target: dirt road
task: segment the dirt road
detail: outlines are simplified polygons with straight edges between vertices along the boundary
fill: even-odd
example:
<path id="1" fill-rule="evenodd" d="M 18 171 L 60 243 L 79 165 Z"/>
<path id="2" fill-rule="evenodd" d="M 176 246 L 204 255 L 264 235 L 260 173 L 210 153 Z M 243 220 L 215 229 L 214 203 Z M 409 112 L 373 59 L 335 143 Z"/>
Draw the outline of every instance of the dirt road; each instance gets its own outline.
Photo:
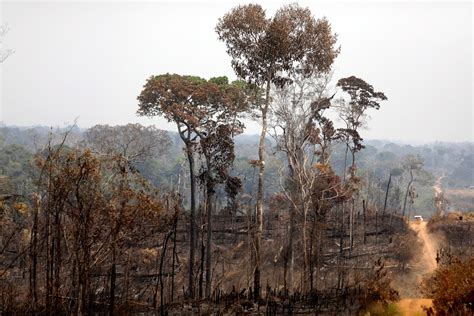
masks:
<path id="1" fill-rule="evenodd" d="M 419 238 L 423 243 L 421 251 L 421 257 L 417 265 L 417 271 L 427 274 L 431 273 L 435 270 L 437 265 L 436 260 L 437 251 L 438 247 L 437 242 L 435 237 L 430 234 L 427 230 L 427 222 L 421 222 L 419 223 L 415 222 L 411 222 L 410 225 L 411 228 L 418 233 Z"/>
<path id="2" fill-rule="evenodd" d="M 426 314 L 423 309 L 423 306 L 429 307 L 433 304 L 431 299 L 423 299 L 418 298 L 416 299 L 403 299 L 398 302 L 397 305 L 399 309 L 403 314 L 404 315 L 408 316 L 417 315 L 426 315 Z"/>
<path id="3" fill-rule="evenodd" d="M 420 283 L 424 277 L 432 273 L 436 269 L 437 265 L 436 258 L 438 246 L 437 238 L 428 232 L 427 227 L 427 222 L 411 222 L 410 226 L 418 235 L 418 237 L 422 243 L 419 253 L 421 254 L 419 255 L 412 264 L 409 275 L 408 274 L 402 278 L 399 286 L 405 288 L 400 288 L 402 299 L 396 304 L 404 315 L 424 315 L 422 306 L 430 307 L 432 303 L 430 299 L 420 298 L 421 294 L 418 289 Z"/>
<path id="4" fill-rule="evenodd" d="M 398 281 L 399 291 L 402 298 L 397 304 L 401 312 L 405 315 L 425 315 L 422 306 L 426 306 L 428 307 L 432 305 L 432 299 L 420 298 L 421 294 L 419 290 L 419 285 L 424 277 L 434 272 L 437 266 L 436 258 L 439 245 L 439 240 L 433 235 L 428 232 L 427 226 L 427 222 L 410 222 L 410 228 L 416 232 L 422 244 L 419 252 L 420 254 L 411 265 L 410 273 L 401 277 Z M 444 176 L 438 178 L 433 187 L 436 198 L 440 198 L 442 193 L 441 182 Z M 439 200 L 437 203 L 441 203 Z"/>

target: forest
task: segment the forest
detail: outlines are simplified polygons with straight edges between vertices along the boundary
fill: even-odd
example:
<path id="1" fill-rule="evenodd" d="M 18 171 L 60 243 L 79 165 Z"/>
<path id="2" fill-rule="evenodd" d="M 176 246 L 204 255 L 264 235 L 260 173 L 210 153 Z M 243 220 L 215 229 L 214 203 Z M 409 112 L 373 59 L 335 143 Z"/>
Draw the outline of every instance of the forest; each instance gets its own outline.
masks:
<path id="1" fill-rule="evenodd" d="M 238 5 L 216 21 L 216 36 L 225 46 L 238 80 L 232 81 L 225 76 L 203 78 L 189 74 L 157 74 L 143 80 L 143 86 L 131 111 L 142 117 L 163 118 L 176 126 L 174 131 L 138 124 L 53 127 L 0 125 L 0 315 L 211 315 L 309 314 L 332 315 L 403 315 L 403 302 L 407 299 L 429 299 L 428 305 L 418 308 L 428 315 L 469 315 L 474 313 L 474 146 L 473 142 L 436 142 L 420 145 L 382 140 L 363 140 L 360 132 L 370 124 L 370 115 L 384 106 L 390 96 L 356 75 L 334 79 L 333 64 L 342 50 L 327 18 L 315 18 L 310 10 L 295 4 L 283 6 L 270 16 L 260 4 Z M 260 135 L 244 134 L 246 120 L 260 123 Z M 422 216 L 425 222 L 419 223 L 414 216 Z"/>

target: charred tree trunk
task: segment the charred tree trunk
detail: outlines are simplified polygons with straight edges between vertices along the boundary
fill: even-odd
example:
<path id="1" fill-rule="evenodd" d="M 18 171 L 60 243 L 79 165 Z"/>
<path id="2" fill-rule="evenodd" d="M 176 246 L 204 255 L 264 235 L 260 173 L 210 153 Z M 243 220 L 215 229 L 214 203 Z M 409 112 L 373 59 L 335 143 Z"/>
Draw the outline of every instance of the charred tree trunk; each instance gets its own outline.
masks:
<path id="1" fill-rule="evenodd" d="M 316 255 L 313 251 L 315 241 L 316 225 L 316 219 L 314 219 L 312 225 L 313 223 L 310 236 L 309 255 L 309 270 L 310 288 L 310 292 L 312 293 L 314 289 L 314 267 L 316 259 Z"/>
<path id="2" fill-rule="evenodd" d="M 200 265 L 199 284 L 199 298 L 201 299 L 203 296 L 203 291 L 204 275 L 204 271 L 205 253 L 205 247 L 203 237 L 205 236 L 202 236 L 201 241 L 201 256 Z"/>
<path id="3" fill-rule="evenodd" d="M 382 218 L 385 215 L 386 209 L 388 198 L 389 191 L 392 177 L 392 173 L 391 175 L 390 173 L 388 182 L 387 184 L 385 197 L 384 201 L 384 205 L 382 214 Z"/>
<path id="4" fill-rule="evenodd" d="M 355 200 L 356 199 L 352 198 L 352 203 L 350 211 L 349 226 L 349 231 L 350 237 L 349 244 L 350 252 L 351 254 L 353 249 L 354 233 L 354 222 L 355 204 Z"/>
<path id="5" fill-rule="evenodd" d="M 163 316 L 165 315 L 164 304 L 164 291 L 163 272 L 163 268 L 166 255 L 166 252 L 169 239 L 171 235 L 170 231 L 165 237 L 163 248 L 160 261 L 159 274 L 160 294 L 160 314 Z"/>
<path id="6" fill-rule="evenodd" d="M 90 250 L 88 246 L 88 242 L 87 238 L 88 234 L 87 225 L 87 221 L 83 222 L 80 228 L 81 232 L 79 237 L 80 251 L 81 252 L 79 264 L 78 274 L 79 280 L 78 285 L 79 289 L 78 312 L 79 315 L 89 314 L 90 298 L 90 271 L 89 267 L 90 257 Z"/>
<path id="7" fill-rule="evenodd" d="M 116 278 L 116 248 L 114 244 L 112 247 L 112 259 L 111 270 L 110 275 L 111 273 L 110 280 L 110 294 L 109 309 L 109 313 L 111 316 L 114 315 L 115 299 Z"/>
<path id="8" fill-rule="evenodd" d="M 191 191 L 190 204 L 191 202 L 190 217 L 190 241 L 189 260 L 188 281 L 189 296 L 194 299 L 194 273 L 195 251 L 195 217 L 196 201 L 195 203 L 196 195 L 196 181 L 194 171 L 195 167 L 195 163 L 191 147 L 192 145 L 188 143 L 187 146 L 187 156 L 189 164 L 190 179 Z"/>
<path id="9" fill-rule="evenodd" d="M 52 243 L 51 228 L 51 222 L 50 210 L 49 206 L 46 212 L 46 314 L 52 314 L 51 306 L 52 288 L 52 264 L 53 260 L 54 250 Z"/>
<path id="10" fill-rule="evenodd" d="M 209 299 L 211 298 L 211 291 L 212 269 L 212 253 L 211 249 L 212 233 L 212 209 L 213 201 L 212 201 L 214 194 L 213 189 L 209 189 L 207 193 L 206 210 L 207 227 L 206 246 L 206 287 L 205 285 L 206 293 L 206 298 Z"/>
<path id="11" fill-rule="evenodd" d="M 413 173 L 410 169 L 410 180 L 407 186 L 404 199 L 404 204 L 403 208 L 402 217 L 404 217 L 405 216 L 406 208 L 407 199 L 411 184 L 412 184 L 413 180 Z"/>
<path id="12" fill-rule="evenodd" d="M 362 202 L 363 210 L 363 214 L 364 230 L 363 243 L 366 244 L 366 238 L 367 240 L 366 231 L 366 217 L 367 215 L 366 202 L 364 199 Z"/>
<path id="13" fill-rule="evenodd" d="M 54 313 L 56 316 L 59 312 L 59 299 L 60 293 L 59 293 L 61 278 L 60 280 L 61 257 L 61 231 L 60 212 L 60 208 L 55 211 L 54 227 L 55 225 L 55 237 L 54 235 L 55 243 L 55 247 L 54 270 L 54 276 L 53 291 L 54 295 L 53 306 Z"/>
<path id="14" fill-rule="evenodd" d="M 173 251 L 172 256 L 173 254 L 172 260 L 172 264 L 171 283 L 171 302 L 175 301 L 174 300 L 175 282 L 175 273 L 176 245 L 177 224 L 178 220 L 178 216 L 176 213 L 175 216 L 173 227 Z"/>
<path id="15" fill-rule="evenodd" d="M 37 251 L 37 243 L 38 223 L 38 219 L 39 201 L 37 197 L 35 200 L 33 219 L 33 223 L 30 244 L 30 263 L 30 289 L 31 309 L 34 315 L 37 307 L 38 296 L 37 298 L 37 258 L 38 260 Z"/>

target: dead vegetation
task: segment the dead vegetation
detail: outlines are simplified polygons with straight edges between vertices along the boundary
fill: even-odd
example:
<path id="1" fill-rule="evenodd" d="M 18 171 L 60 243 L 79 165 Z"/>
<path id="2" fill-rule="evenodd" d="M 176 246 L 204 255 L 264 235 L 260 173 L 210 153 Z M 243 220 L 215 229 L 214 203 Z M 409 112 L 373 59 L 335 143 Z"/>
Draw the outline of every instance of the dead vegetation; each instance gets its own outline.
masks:
<path id="1" fill-rule="evenodd" d="M 74 148 L 65 146 L 66 135 L 58 146 L 49 144 L 35 155 L 34 187 L 30 195 L 2 197 L 0 247 L 0 314 L 89 315 L 99 314 L 118 315 L 142 313 L 179 314 L 355 314 L 375 304 L 385 306 L 401 297 L 393 283 L 394 275 L 409 275 L 420 248 L 417 234 L 410 229 L 405 217 L 409 218 L 416 196 L 415 185 L 423 173 L 424 160 L 417 156 L 407 156 L 401 169 L 391 167 L 375 181 L 358 169 L 358 160 L 364 146 L 360 131 L 366 124 L 368 112 L 378 110 L 387 96 L 356 75 L 338 79 L 334 94 L 329 86 L 332 65 L 340 50 L 330 24 L 325 18 L 316 19 L 308 9 L 295 4 L 284 5 L 270 18 L 259 4 L 236 6 L 218 21 L 216 31 L 226 47 L 239 80 L 231 82 L 225 77 L 204 78 L 169 73 L 149 77 L 138 98 L 138 116 L 160 116 L 176 125 L 189 169 L 179 173 L 176 188 L 172 182 L 167 191 L 160 191 L 138 172 L 135 163 L 166 149 L 169 140 L 156 129 L 132 125 L 121 127 L 96 126 L 87 133 L 86 143 Z M 235 158 L 234 137 L 245 129 L 241 120 L 246 116 L 257 118 L 262 126 L 256 159 L 249 160 L 248 169 L 253 169 L 256 182 L 251 189 L 253 196 L 240 196 L 242 180 L 231 173 Z M 273 195 L 266 191 L 265 167 L 267 152 L 266 139 L 269 129 L 273 129 L 274 149 L 286 164 L 280 171 L 280 191 Z M 441 230 L 462 249 L 463 225 L 448 228 L 432 224 L 429 229 Z M 337 173 L 331 162 L 332 151 L 338 145 L 344 149 L 343 169 Z M 408 178 L 402 205 L 400 187 L 402 174 Z M 391 181 L 397 184 L 397 194 L 390 191 Z M 186 192 L 180 192 L 180 181 L 186 182 Z M 339 115 L 342 127 L 330 118 Z M 389 178 L 386 186 L 380 178 Z"/>
<path id="2" fill-rule="evenodd" d="M 431 232 L 443 237 L 443 247 L 440 247 L 436 256 L 437 268 L 431 276 L 427 276 L 423 281 L 421 288 L 424 294 L 433 299 L 433 306 L 425 310 L 431 315 L 471 315 L 474 311 L 474 246 L 473 242 L 474 236 L 474 213 L 451 212 L 444 216 L 436 216 L 428 223 L 428 227 Z"/>
<path id="3" fill-rule="evenodd" d="M 442 249 L 442 251 L 447 251 L 453 255 L 462 258 L 469 258 L 474 256 L 474 213 L 450 212 L 444 216 L 434 216 L 430 221 L 427 226 L 430 232 L 438 235 L 445 240 L 445 245 Z"/>

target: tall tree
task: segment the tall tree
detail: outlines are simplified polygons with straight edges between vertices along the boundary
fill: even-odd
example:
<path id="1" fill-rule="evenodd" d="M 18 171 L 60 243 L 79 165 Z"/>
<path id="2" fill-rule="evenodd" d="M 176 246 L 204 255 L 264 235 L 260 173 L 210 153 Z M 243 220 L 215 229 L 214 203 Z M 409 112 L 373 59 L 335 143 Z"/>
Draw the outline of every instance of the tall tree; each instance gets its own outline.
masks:
<path id="1" fill-rule="evenodd" d="M 293 246 L 297 213 L 302 216 L 303 222 L 301 226 L 302 232 L 303 258 L 303 279 L 306 286 L 309 279 L 307 276 L 309 264 L 307 226 L 308 212 L 313 208 L 314 195 L 312 191 L 315 182 L 320 180 L 319 177 L 321 168 L 314 168 L 315 162 L 325 166 L 328 162 L 331 142 L 339 137 L 331 121 L 322 115 L 330 106 L 330 98 L 325 96 L 327 86 L 330 80 L 330 75 L 323 75 L 309 78 L 294 78 L 293 83 L 281 88 L 277 88 L 272 97 L 270 123 L 271 129 L 270 133 L 277 142 L 277 148 L 286 154 L 288 165 L 288 179 L 284 191 L 290 203 L 290 230 L 286 252 L 285 271 L 289 262 L 292 266 L 293 258 Z M 283 281 L 292 288 L 292 269 L 290 265 L 289 282 Z"/>
<path id="2" fill-rule="evenodd" d="M 407 199 L 412 189 L 412 185 L 415 180 L 416 182 L 416 176 L 423 168 L 424 163 L 423 159 L 419 156 L 408 155 L 404 158 L 403 165 L 403 170 L 409 174 L 409 179 L 407 183 L 404 200 L 402 214 L 402 216 L 405 216 L 406 210 Z"/>
<path id="3" fill-rule="evenodd" d="M 205 202 L 207 226 L 206 253 L 206 297 L 211 298 L 212 262 L 212 213 L 214 209 L 214 197 L 217 184 L 227 183 L 227 188 L 232 190 L 230 183 L 237 183 L 235 178 L 229 175 L 229 170 L 233 163 L 235 157 L 233 136 L 242 132 L 244 126 L 240 120 L 240 115 L 247 110 L 248 103 L 245 83 L 238 81 L 229 84 L 226 77 L 210 78 L 210 81 L 219 85 L 222 93 L 222 106 L 228 114 L 215 117 L 211 117 L 208 124 L 202 127 L 199 133 L 199 152 L 204 158 L 205 162 L 200 173 L 199 178 L 205 189 L 206 203 Z"/>
<path id="4" fill-rule="evenodd" d="M 205 165 L 199 177 L 205 188 L 206 203 L 205 203 L 207 222 L 206 259 L 206 297 L 210 298 L 211 294 L 212 260 L 212 251 L 211 247 L 212 235 L 212 223 L 211 218 L 213 210 L 215 190 L 218 184 L 226 182 L 230 178 L 229 173 L 229 169 L 232 165 L 235 157 L 234 150 L 234 143 L 231 137 L 232 127 L 228 125 L 220 125 L 204 138 L 200 142 L 200 151 L 205 158 Z"/>
<path id="5" fill-rule="evenodd" d="M 261 240 L 263 229 L 264 172 L 265 164 L 264 146 L 268 125 L 268 114 L 270 102 L 270 94 L 271 84 L 283 86 L 291 81 L 291 74 L 297 73 L 307 77 L 316 71 L 321 72 L 328 72 L 339 51 L 335 46 L 336 36 L 332 33 L 329 22 L 325 18 L 316 20 L 308 8 L 302 8 L 295 4 L 284 6 L 277 11 L 273 17 L 266 17 L 265 11 L 260 5 L 254 4 L 237 6 L 219 20 L 216 29 L 220 40 L 225 42 L 228 54 L 232 57 L 232 66 L 238 76 L 257 87 L 259 92 L 264 94 L 263 100 L 257 97 L 256 108 L 262 127 L 259 141 L 258 154 L 258 184 L 256 204 L 255 255 L 254 278 L 254 298 L 258 299 L 261 295 L 260 275 L 261 271 Z"/>
<path id="6" fill-rule="evenodd" d="M 390 186 L 391 185 L 392 177 L 396 177 L 401 175 L 404 172 L 399 168 L 395 168 L 391 170 L 389 174 L 389 179 L 387 183 L 385 195 L 383 210 L 382 215 L 383 217 L 385 214 L 388 198 Z"/>
<path id="7" fill-rule="evenodd" d="M 350 149 L 352 160 L 349 175 L 350 183 L 356 191 L 359 181 L 356 176 L 356 161 L 355 159 L 357 151 L 358 152 L 365 147 L 362 143 L 363 139 L 359 133 L 365 121 L 367 114 L 367 110 L 372 109 L 378 110 L 380 107 L 380 102 L 388 99 L 383 92 L 378 92 L 374 90 L 373 86 L 363 80 L 355 76 L 339 79 L 337 85 L 342 91 L 348 95 L 348 100 L 342 100 L 342 104 L 339 108 L 339 116 L 345 122 L 346 127 L 340 130 L 343 135 L 346 142 L 346 154 L 345 161 L 347 161 L 347 150 Z M 353 245 L 354 216 L 355 200 L 353 197 L 350 213 L 349 222 L 350 237 L 349 246 L 351 252 Z M 340 247 L 341 253 L 343 248 L 342 237 Z M 342 224 L 344 220 L 344 210 L 342 210 L 343 215 L 341 219 Z"/>
<path id="8" fill-rule="evenodd" d="M 212 128 L 219 125 L 215 122 L 228 122 L 236 119 L 236 111 L 242 104 L 238 103 L 243 99 L 239 84 L 228 85 L 226 77 L 219 77 L 208 80 L 194 76 L 183 76 L 175 74 L 164 74 L 149 78 L 138 98 L 139 102 L 138 114 L 144 116 L 162 116 L 169 121 L 176 124 L 180 137 L 184 143 L 189 164 L 190 180 L 190 198 L 191 202 L 190 219 L 190 246 L 188 284 L 190 297 L 194 297 L 194 274 L 196 225 L 195 221 L 196 207 L 196 186 L 195 159 L 194 155 L 199 139 L 204 139 Z"/>
<path id="9" fill-rule="evenodd" d="M 348 146 L 351 152 L 352 160 L 350 176 L 355 176 L 355 156 L 357 152 L 364 148 L 362 144 L 363 139 L 360 137 L 359 133 L 365 122 L 367 115 L 367 110 L 371 109 L 380 110 L 380 102 L 388 99 L 383 92 L 378 92 L 374 90 L 373 86 L 361 79 L 354 76 L 349 77 L 340 79 L 337 84 L 338 87 L 350 97 L 347 101 L 342 101 L 342 106 L 339 107 L 339 116 L 344 122 L 346 126 L 345 132 L 347 133 L 347 138 L 352 144 L 348 143 Z"/>

